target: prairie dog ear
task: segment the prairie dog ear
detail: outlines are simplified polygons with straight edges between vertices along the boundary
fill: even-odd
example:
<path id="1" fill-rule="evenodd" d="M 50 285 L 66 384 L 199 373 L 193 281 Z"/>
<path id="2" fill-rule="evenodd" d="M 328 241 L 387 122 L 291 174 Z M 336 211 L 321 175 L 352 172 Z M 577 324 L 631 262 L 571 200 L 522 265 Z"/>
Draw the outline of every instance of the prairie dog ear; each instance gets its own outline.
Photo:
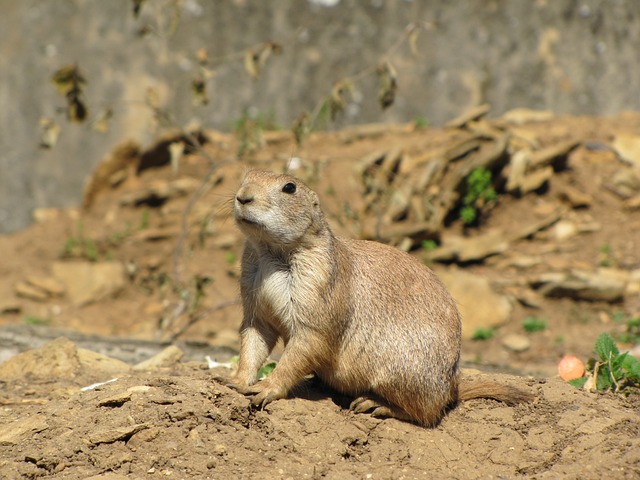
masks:
<path id="1" fill-rule="evenodd" d="M 310 198 L 312 210 L 312 215 L 315 223 L 319 225 L 323 223 L 324 215 L 321 208 L 319 198 L 315 191 L 310 191 Z"/>

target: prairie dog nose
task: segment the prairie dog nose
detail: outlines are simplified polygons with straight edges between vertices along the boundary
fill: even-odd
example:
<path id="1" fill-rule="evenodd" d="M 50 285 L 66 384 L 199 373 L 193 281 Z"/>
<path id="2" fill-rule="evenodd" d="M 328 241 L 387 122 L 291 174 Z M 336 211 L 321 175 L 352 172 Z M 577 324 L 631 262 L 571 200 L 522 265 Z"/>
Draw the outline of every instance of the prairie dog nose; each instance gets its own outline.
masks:
<path id="1" fill-rule="evenodd" d="M 237 196 L 236 194 L 236 199 L 240 204 L 244 205 L 253 201 L 254 199 L 253 195 L 245 194 L 238 194 Z"/>

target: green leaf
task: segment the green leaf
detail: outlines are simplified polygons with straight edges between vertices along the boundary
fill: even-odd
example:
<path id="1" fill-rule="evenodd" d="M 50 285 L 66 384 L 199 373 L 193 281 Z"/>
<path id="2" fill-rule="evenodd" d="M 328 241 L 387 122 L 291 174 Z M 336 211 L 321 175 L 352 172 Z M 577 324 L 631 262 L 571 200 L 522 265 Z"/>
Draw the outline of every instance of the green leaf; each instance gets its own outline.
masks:
<path id="1" fill-rule="evenodd" d="M 610 358 L 615 357 L 619 355 L 619 351 L 617 346 L 613 338 L 609 334 L 605 332 L 600 335 L 597 340 L 595 346 L 595 351 L 602 361 L 609 361 Z"/>
<path id="2" fill-rule="evenodd" d="M 627 376 L 633 379 L 640 384 L 640 361 L 635 357 L 630 355 L 626 355 L 622 364 L 622 368 L 627 372 Z"/>
<path id="3" fill-rule="evenodd" d="M 470 206 L 464 206 L 460 211 L 460 218 L 462 219 L 463 223 L 468 225 L 473 223 L 476 219 L 477 217 L 477 213 L 476 209 Z"/>
<path id="4" fill-rule="evenodd" d="M 628 355 L 628 351 L 617 356 L 612 358 L 611 365 L 613 369 L 614 374 L 616 378 L 617 379 L 621 377 L 623 373 L 621 370 L 621 368 L 625 359 Z"/>
<path id="5" fill-rule="evenodd" d="M 472 336 L 472 340 L 487 340 L 493 337 L 494 331 L 492 328 L 477 328 L 474 332 Z"/>
<path id="6" fill-rule="evenodd" d="M 582 378 L 578 378 L 570 380 L 567 383 L 577 388 L 582 389 L 587 381 L 589 377 L 580 377 Z"/>
<path id="7" fill-rule="evenodd" d="M 528 316 L 523 322 L 523 326 L 524 330 L 530 333 L 535 332 L 542 331 L 546 329 L 547 325 L 547 320 L 543 318 L 538 318 L 534 316 Z"/>
<path id="8" fill-rule="evenodd" d="M 268 377 L 276 367 L 276 362 L 269 362 L 259 369 L 258 374 L 258 378 L 261 379 Z"/>
<path id="9" fill-rule="evenodd" d="M 424 240 L 421 242 L 421 246 L 424 250 L 431 251 L 436 250 L 438 247 L 437 243 L 433 240 L 429 239 L 430 240 Z"/>
<path id="10" fill-rule="evenodd" d="M 604 365 L 599 369 L 597 378 L 596 385 L 597 390 L 602 391 L 606 391 L 612 388 L 613 383 L 611 377 L 611 373 L 607 365 Z"/>

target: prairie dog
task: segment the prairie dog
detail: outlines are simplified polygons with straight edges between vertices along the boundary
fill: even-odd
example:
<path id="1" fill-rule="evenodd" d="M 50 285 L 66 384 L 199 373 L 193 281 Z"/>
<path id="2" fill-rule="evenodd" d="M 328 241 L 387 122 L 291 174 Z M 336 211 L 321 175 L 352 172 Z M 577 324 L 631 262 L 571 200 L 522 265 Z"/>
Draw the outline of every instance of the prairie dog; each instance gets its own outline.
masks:
<path id="1" fill-rule="evenodd" d="M 425 426 L 434 426 L 440 421 L 447 409 L 462 400 L 485 397 L 513 403 L 530 399 L 531 395 L 515 388 L 493 382 L 459 382 L 459 363 L 461 340 L 461 319 L 454 300 L 432 270 L 408 254 L 381 243 L 335 237 L 330 229 L 321 208 L 317 194 L 295 177 L 259 171 L 249 171 L 234 198 L 234 215 L 237 225 L 246 238 L 240 283 L 243 311 L 239 368 L 229 384 L 242 393 L 254 395 L 252 402 L 261 406 L 286 396 L 290 389 L 311 372 L 335 390 L 357 397 L 350 407 L 355 411 L 412 421 Z M 280 337 L 285 345 L 281 360 L 269 377 L 259 382 L 256 374 Z"/>

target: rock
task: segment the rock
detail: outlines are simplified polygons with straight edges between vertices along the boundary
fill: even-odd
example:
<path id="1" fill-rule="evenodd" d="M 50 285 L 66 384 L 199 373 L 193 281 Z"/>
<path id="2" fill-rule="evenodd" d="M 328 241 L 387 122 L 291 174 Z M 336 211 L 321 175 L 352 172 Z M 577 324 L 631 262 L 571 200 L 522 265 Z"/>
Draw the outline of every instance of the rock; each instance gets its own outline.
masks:
<path id="1" fill-rule="evenodd" d="M 113 472 L 107 472 L 85 478 L 85 480 L 130 480 L 131 476 L 127 475 L 118 474 Z"/>
<path id="2" fill-rule="evenodd" d="M 411 132 L 414 128 L 414 123 L 413 122 L 406 124 L 399 124 L 393 125 L 386 123 L 378 123 L 357 125 L 348 127 L 341 129 L 338 135 L 339 139 L 346 144 L 365 139 L 371 139 L 380 137 L 386 134 L 393 133 L 398 134 Z"/>
<path id="3" fill-rule="evenodd" d="M 554 176 L 554 167 L 565 163 L 568 155 L 578 144 L 578 142 L 571 140 L 538 150 L 533 151 L 528 148 L 521 149 L 512 154 L 508 171 L 507 182 L 505 187 L 507 191 L 525 194 L 539 189 Z"/>
<path id="4" fill-rule="evenodd" d="M 522 180 L 519 186 L 519 191 L 524 194 L 540 189 L 545 183 L 553 177 L 554 171 L 552 167 L 546 166 L 530 173 L 525 176 Z"/>
<path id="5" fill-rule="evenodd" d="M 507 111 L 503 114 L 501 118 L 511 124 L 520 125 L 525 123 L 549 121 L 555 116 L 553 111 L 545 110 L 534 110 L 523 108 L 518 108 Z"/>
<path id="6" fill-rule="evenodd" d="M 535 169 L 544 166 L 562 164 L 566 162 L 568 154 L 578 146 L 579 142 L 575 140 L 567 140 L 535 151 L 531 153 L 531 159 L 529 165 L 529 169 Z"/>
<path id="7" fill-rule="evenodd" d="M 581 191 L 569 185 L 562 187 L 558 195 L 561 200 L 565 201 L 570 204 L 574 208 L 581 208 L 590 207 L 593 202 L 593 198 L 588 194 Z"/>
<path id="8" fill-rule="evenodd" d="M 501 264 L 506 267 L 512 267 L 520 270 L 524 270 L 529 269 L 541 264 L 543 261 L 543 256 L 530 256 L 522 255 L 524 256 L 519 256 L 508 259 Z"/>
<path id="9" fill-rule="evenodd" d="M 179 362 L 184 355 L 184 353 L 181 349 L 174 345 L 170 345 L 157 354 L 150 358 L 141 362 L 134 366 L 134 370 L 147 370 L 172 366 Z"/>
<path id="10" fill-rule="evenodd" d="M 15 285 L 15 292 L 17 296 L 31 300 L 39 301 L 43 302 L 49 299 L 47 293 L 37 288 L 32 286 L 25 282 L 20 282 Z"/>
<path id="11" fill-rule="evenodd" d="M 130 367 L 124 362 L 84 349 L 78 349 L 74 343 L 64 337 L 60 337 L 43 345 L 39 348 L 18 354 L 0 365 L 0 380 L 7 381 L 21 379 L 27 376 L 33 379 L 52 381 L 59 378 L 71 378 L 82 373 L 88 373 L 100 375 L 111 375 L 128 371 Z"/>
<path id="12" fill-rule="evenodd" d="M 173 198 L 184 196 L 194 191 L 198 188 L 200 181 L 194 178 L 185 177 L 168 182 L 163 180 L 157 180 L 142 190 L 131 192 L 121 197 L 120 204 L 124 206 L 137 206 L 146 205 L 157 206 L 162 204 Z"/>
<path id="13" fill-rule="evenodd" d="M 38 223 L 42 223 L 50 221 L 57 220 L 62 216 L 63 212 L 60 208 L 37 208 L 33 210 L 32 215 L 34 222 Z"/>
<path id="14" fill-rule="evenodd" d="M 53 297 L 58 297 L 62 296 L 65 292 L 64 286 L 56 279 L 52 277 L 42 277 L 30 276 L 25 280 L 28 284 L 45 292 L 48 296 Z"/>
<path id="15" fill-rule="evenodd" d="M 100 372 L 101 375 L 106 375 L 111 376 L 120 374 L 129 371 L 131 367 L 127 363 L 87 349 L 77 348 L 77 354 L 82 370 L 90 372 Z"/>
<path id="16" fill-rule="evenodd" d="M 636 295 L 640 295 L 640 269 L 637 269 L 630 272 L 629 276 L 629 280 L 625 291 L 625 295 L 628 296 Z"/>
<path id="17" fill-rule="evenodd" d="M 43 431 L 49 428 L 45 415 L 39 414 L 17 420 L 0 426 L 0 445 L 6 446 L 15 445 L 21 440 L 23 436 L 29 435 L 31 437 L 35 434 Z"/>
<path id="18" fill-rule="evenodd" d="M 531 346 L 531 342 L 529 338 L 523 335 L 517 334 L 507 334 L 502 340 L 502 345 L 509 350 L 515 352 L 523 352 L 528 350 Z"/>
<path id="19" fill-rule="evenodd" d="M 623 298 L 629 279 L 629 273 L 621 270 L 603 268 L 593 272 L 575 269 L 568 272 L 554 272 L 540 275 L 529 280 L 530 284 L 537 288 L 542 295 L 550 297 L 568 297 L 582 300 L 615 302 Z"/>
<path id="20" fill-rule="evenodd" d="M 10 301 L 0 301 L 0 314 L 15 314 L 19 313 L 23 310 L 22 309 L 21 305 L 18 304 Z"/>
<path id="21" fill-rule="evenodd" d="M 491 104 L 483 104 L 478 106 L 474 106 L 468 109 L 457 117 L 451 120 L 445 124 L 446 127 L 455 128 L 461 128 L 471 121 L 477 120 L 484 116 L 489 112 L 491 108 Z"/>
<path id="22" fill-rule="evenodd" d="M 135 424 L 126 426 L 116 427 L 109 426 L 95 430 L 89 433 L 88 439 L 91 444 L 96 445 L 106 443 L 113 443 L 119 440 L 128 439 L 136 433 L 150 427 L 145 424 Z"/>
<path id="23" fill-rule="evenodd" d="M 478 328 L 491 328 L 500 326 L 508 322 L 512 311 L 512 306 L 507 297 L 493 291 L 488 279 L 459 270 L 450 270 L 448 271 L 438 271 L 438 275 L 450 291 L 457 303 L 462 316 L 462 333 L 464 338 L 470 339 Z"/>
<path id="24" fill-rule="evenodd" d="M 140 258 L 139 259 L 138 263 L 141 268 L 144 268 L 150 270 L 156 270 L 163 264 L 164 260 L 162 256 L 156 255 L 148 255 Z"/>
<path id="25" fill-rule="evenodd" d="M 107 298 L 121 291 L 125 286 L 126 278 L 124 266 L 118 262 L 101 262 L 93 263 L 78 261 L 71 262 L 55 262 L 52 267 L 53 274 L 63 284 L 72 303 L 79 306 Z"/>
<path id="26" fill-rule="evenodd" d="M 638 166 L 640 167 L 640 135 L 625 133 L 616 134 L 612 144 L 613 148 L 619 156 L 621 160 L 632 165 Z"/>
<path id="27" fill-rule="evenodd" d="M 624 208 L 631 211 L 640 210 L 640 195 L 637 195 L 633 197 L 626 200 L 625 200 L 624 204 Z"/>
<path id="28" fill-rule="evenodd" d="M 142 230 L 133 235 L 133 239 L 137 241 L 159 241 L 168 239 L 172 237 L 178 236 L 180 232 L 179 228 L 169 227 L 164 228 L 160 228 L 148 229 Z"/>
<path id="29" fill-rule="evenodd" d="M 574 236 L 578 233 L 578 228 L 574 223 L 567 220 L 561 220 L 552 227 L 550 232 L 553 239 L 559 241 L 566 240 Z"/>
<path id="30" fill-rule="evenodd" d="M 632 197 L 638 192 L 640 192 L 640 169 L 625 168 L 618 171 L 609 182 L 604 185 L 620 197 L 626 199 Z"/>
<path id="31" fill-rule="evenodd" d="M 523 288 L 515 286 L 505 288 L 505 292 L 513 296 L 518 302 L 527 307 L 534 308 L 541 308 L 542 306 L 541 296 L 535 292 L 528 288 Z"/>
<path id="32" fill-rule="evenodd" d="M 42 277 L 30 276 L 23 282 L 19 282 L 15 287 L 15 291 L 18 296 L 38 301 L 46 301 L 52 298 L 61 296 L 64 294 L 65 290 L 64 286 L 57 280 L 51 277 Z"/>
<path id="33" fill-rule="evenodd" d="M 528 164 L 530 160 L 531 151 L 525 148 L 517 151 L 512 155 L 509 166 L 506 186 L 505 187 L 508 192 L 515 192 L 519 190 L 525 178 Z"/>
<path id="34" fill-rule="evenodd" d="M 504 232 L 496 230 L 475 237 L 467 238 L 459 236 L 448 236 L 443 239 L 443 245 L 428 255 L 429 259 L 436 261 L 447 261 L 456 260 L 462 262 L 468 262 L 481 260 L 487 257 L 505 252 L 509 246 L 509 242 L 506 238 Z"/>

